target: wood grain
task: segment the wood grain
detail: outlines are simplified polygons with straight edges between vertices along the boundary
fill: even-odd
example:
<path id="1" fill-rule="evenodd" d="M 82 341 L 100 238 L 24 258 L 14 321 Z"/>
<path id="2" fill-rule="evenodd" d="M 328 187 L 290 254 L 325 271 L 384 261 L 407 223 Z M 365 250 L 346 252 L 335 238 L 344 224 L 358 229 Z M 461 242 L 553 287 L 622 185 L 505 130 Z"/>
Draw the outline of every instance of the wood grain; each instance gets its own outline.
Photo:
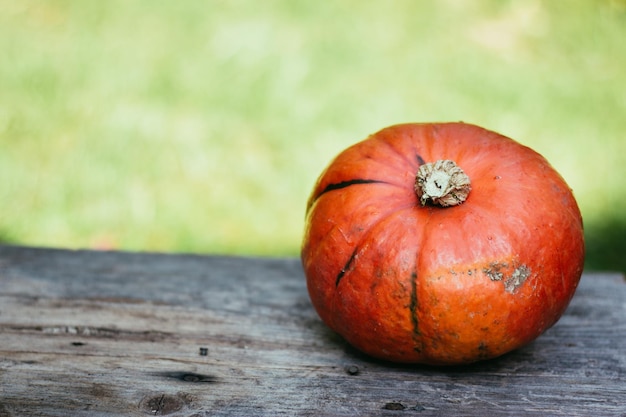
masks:
<path id="1" fill-rule="evenodd" d="M 352 349 L 319 321 L 309 301 L 299 260 L 56 250 L 0 246 L 0 416 L 134 416 L 157 415 L 182 416 L 408 416 L 447 415 L 486 416 L 503 415 L 626 416 L 626 284 L 621 274 L 585 273 L 576 295 L 564 317 L 554 327 L 529 346 L 495 360 L 470 366 L 444 369 L 394 365 L 367 358 Z"/>

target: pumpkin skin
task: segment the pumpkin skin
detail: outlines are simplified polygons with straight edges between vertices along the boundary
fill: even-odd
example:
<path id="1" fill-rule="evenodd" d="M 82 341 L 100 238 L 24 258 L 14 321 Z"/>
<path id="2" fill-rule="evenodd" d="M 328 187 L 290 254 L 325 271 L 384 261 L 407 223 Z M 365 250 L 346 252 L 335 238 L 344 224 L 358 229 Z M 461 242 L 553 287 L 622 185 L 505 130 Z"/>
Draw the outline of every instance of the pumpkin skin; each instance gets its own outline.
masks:
<path id="1" fill-rule="evenodd" d="M 395 362 L 440 365 L 465 364 L 496 357 L 528 344 L 557 322 L 573 297 L 582 273 L 584 257 L 582 217 L 571 191 L 563 179 L 541 155 L 509 138 L 474 125 L 462 123 L 398 124 L 384 129 L 340 153 L 321 174 L 308 201 L 301 257 L 311 301 L 323 322 L 358 349 L 374 357 Z M 471 190 L 464 203 L 450 207 L 440 207 L 429 203 L 422 205 L 415 191 L 416 174 L 421 164 L 452 159 L 471 179 Z"/>

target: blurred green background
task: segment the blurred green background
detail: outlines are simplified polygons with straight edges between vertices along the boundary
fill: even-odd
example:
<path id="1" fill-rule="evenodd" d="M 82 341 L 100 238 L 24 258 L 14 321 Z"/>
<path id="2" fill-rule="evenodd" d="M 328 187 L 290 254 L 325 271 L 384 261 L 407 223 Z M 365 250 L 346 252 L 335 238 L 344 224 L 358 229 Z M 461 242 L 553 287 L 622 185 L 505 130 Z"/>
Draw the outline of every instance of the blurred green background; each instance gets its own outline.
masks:
<path id="1" fill-rule="evenodd" d="M 403 122 L 464 120 L 503 133 L 541 152 L 566 179 L 578 199 L 585 222 L 589 269 L 626 270 L 626 215 L 624 211 L 626 162 L 626 0 L 516 1 L 488 0 L 396 1 L 221 0 L 209 1 L 103 0 L 0 0 L 0 239 L 6 243 L 62 247 L 283 256 L 297 256 L 302 234 L 305 202 L 318 174 L 340 150 L 387 125 Z"/>

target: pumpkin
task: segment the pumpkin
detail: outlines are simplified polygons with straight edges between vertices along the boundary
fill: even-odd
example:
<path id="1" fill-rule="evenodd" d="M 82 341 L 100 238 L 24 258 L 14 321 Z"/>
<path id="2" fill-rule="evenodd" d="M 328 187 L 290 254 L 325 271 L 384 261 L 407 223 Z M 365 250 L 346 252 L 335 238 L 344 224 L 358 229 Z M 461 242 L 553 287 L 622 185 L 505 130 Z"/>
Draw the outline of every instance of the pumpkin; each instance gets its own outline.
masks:
<path id="1" fill-rule="evenodd" d="M 497 133 L 466 123 L 395 124 L 342 151 L 321 174 L 306 205 L 306 223 L 301 254 L 310 299 L 322 321 L 356 348 L 374 357 L 394 362 L 439 365 L 465 364 L 496 357 L 528 344 L 557 322 L 573 297 L 582 273 L 584 254 L 582 216 L 568 184 L 543 157 L 531 149 Z"/>

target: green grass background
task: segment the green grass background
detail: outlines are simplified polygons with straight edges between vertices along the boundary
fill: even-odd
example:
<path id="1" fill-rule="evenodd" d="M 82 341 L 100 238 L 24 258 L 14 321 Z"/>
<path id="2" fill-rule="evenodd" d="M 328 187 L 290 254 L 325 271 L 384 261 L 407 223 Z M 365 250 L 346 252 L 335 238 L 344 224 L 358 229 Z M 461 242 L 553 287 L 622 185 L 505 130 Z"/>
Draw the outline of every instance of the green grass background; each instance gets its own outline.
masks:
<path id="1" fill-rule="evenodd" d="M 585 221 L 589 268 L 626 270 L 626 216 L 624 212 L 626 161 L 626 2 L 622 0 L 516 1 L 492 0 L 392 1 L 224 0 L 202 1 L 110 0 L 0 0 L 0 237 L 3 242 L 60 247 L 292 256 L 298 253 L 302 233 L 305 202 L 318 174 L 337 152 L 385 126 L 410 121 L 468 121 L 501 132 L 542 153 L 567 180 L 579 202 Z"/>

